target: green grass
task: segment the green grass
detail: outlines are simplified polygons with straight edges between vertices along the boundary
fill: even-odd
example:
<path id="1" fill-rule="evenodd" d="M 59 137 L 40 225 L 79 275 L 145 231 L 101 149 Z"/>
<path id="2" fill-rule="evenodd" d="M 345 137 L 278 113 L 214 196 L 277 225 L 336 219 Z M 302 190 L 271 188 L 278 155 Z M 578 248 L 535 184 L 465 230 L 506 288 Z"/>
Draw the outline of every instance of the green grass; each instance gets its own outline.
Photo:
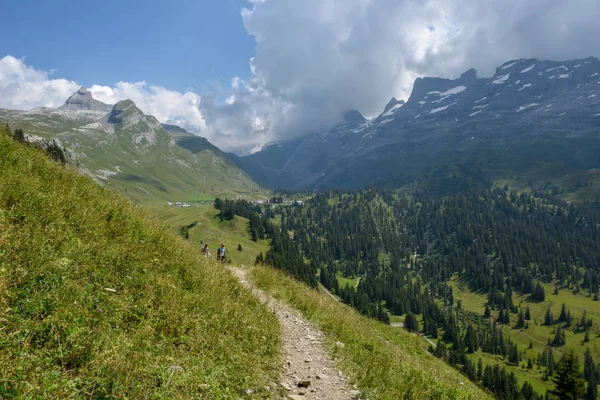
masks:
<path id="1" fill-rule="evenodd" d="M 219 212 L 212 204 L 206 204 L 199 207 L 183 208 L 168 207 L 152 208 L 151 212 L 171 227 L 173 231 L 179 232 L 180 228 L 197 221 L 197 225 L 189 230 L 190 243 L 200 248 L 201 242 L 209 244 L 209 249 L 214 258 L 221 243 L 225 243 L 229 251 L 229 257 L 233 264 L 253 265 L 257 256 L 261 251 L 264 255 L 269 248 L 268 240 L 251 241 L 248 229 L 248 220 L 236 215 L 232 221 L 221 221 L 217 216 Z M 242 252 L 237 250 L 238 244 L 242 244 Z"/>
<path id="2" fill-rule="evenodd" d="M 276 317 L 222 268 L 201 258 L 195 246 L 188 244 L 130 201 L 51 161 L 41 152 L 13 142 L 4 132 L 0 132 L 0 398 L 45 399 L 85 398 L 165 399 L 190 398 L 267 398 L 265 386 L 277 380 L 280 368 L 279 331 Z"/>
<path id="3" fill-rule="evenodd" d="M 347 285 L 353 288 L 357 286 L 358 282 L 358 277 L 354 277 L 350 278 L 348 277 L 344 277 L 341 272 L 340 270 L 336 275 L 337 280 L 340 287 L 341 288 L 345 287 Z"/>
<path id="4" fill-rule="evenodd" d="M 361 316 L 354 310 L 332 299 L 322 291 L 315 291 L 270 267 L 251 267 L 249 277 L 259 288 L 299 310 L 325 333 L 328 339 L 327 346 L 338 365 L 358 386 L 367 399 L 467 399 L 482 399 L 490 397 L 477 387 L 464 376 L 427 352 L 427 343 L 418 335 L 409 333 L 401 329 L 391 327 Z M 344 343 L 343 348 L 335 345 L 337 341 Z"/>

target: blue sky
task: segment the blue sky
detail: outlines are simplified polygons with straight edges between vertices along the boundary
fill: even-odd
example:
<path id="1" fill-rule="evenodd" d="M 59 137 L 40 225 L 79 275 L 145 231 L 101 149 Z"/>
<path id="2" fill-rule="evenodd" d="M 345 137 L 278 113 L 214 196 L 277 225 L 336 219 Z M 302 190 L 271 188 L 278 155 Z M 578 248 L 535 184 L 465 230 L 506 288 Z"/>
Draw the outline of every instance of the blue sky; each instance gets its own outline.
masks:
<path id="1" fill-rule="evenodd" d="M 56 70 L 52 77 L 64 77 L 87 86 L 94 84 L 111 85 L 119 81 L 142 81 L 180 91 L 189 90 L 200 91 L 216 82 L 228 86 L 233 76 L 247 76 L 250 72 L 248 63 L 255 50 L 254 38 L 248 34 L 243 24 L 240 10 L 250 4 L 244 0 L 180 0 L 172 1 L 150 0 L 141 1 L 115 0 L 96 1 L 56 0 L 0 0 L 3 18 L 0 27 L 0 57 L 9 54 L 18 58 L 24 57 L 27 64 L 46 71 Z"/>

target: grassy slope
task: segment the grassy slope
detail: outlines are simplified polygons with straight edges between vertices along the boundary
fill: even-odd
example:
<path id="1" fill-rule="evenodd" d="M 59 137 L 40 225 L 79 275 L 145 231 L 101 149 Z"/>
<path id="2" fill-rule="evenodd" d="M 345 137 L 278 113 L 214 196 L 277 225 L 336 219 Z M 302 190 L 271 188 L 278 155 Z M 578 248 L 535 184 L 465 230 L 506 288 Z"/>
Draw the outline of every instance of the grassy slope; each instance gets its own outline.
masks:
<path id="1" fill-rule="evenodd" d="M 426 343 L 417 335 L 409 333 L 401 329 L 386 326 L 374 320 L 363 317 L 349 307 L 335 301 L 322 291 L 315 291 L 277 271 L 267 267 L 252 267 L 251 272 L 252 279 L 257 286 L 301 311 L 327 335 L 329 348 L 340 368 L 350 376 L 369 399 L 421 399 L 425 398 L 440 399 L 464 398 L 483 399 L 489 397 L 465 377 L 449 366 L 428 353 L 426 349 Z M 343 342 L 344 347 L 336 346 L 337 341 Z"/>
<path id="2" fill-rule="evenodd" d="M 126 194 L 130 197 L 145 204 L 162 204 L 166 201 L 192 201 L 213 199 L 217 197 L 234 197 L 238 195 L 263 198 L 266 193 L 222 153 L 218 154 L 209 149 L 194 154 L 172 143 L 172 138 L 167 132 L 149 122 L 147 117 L 140 120 L 138 124 L 124 128 L 119 125 L 114 125 L 115 133 L 109 133 L 105 128 L 94 125 L 94 119 L 83 116 L 74 119 L 56 114 L 21 114 L 0 109 L 0 120 L 9 122 L 12 128 L 22 128 L 26 133 L 48 138 L 57 138 L 68 148 L 77 153 L 77 162 L 94 175 L 103 175 L 98 171 L 107 170 L 116 173 L 105 180 L 106 185 Z M 135 145 L 133 138 L 153 129 L 158 129 L 155 145 L 150 145 L 143 140 Z"/>
<path id="3" fill-rule="evenodd" d="M 268 394 L 263 388 L 277 377 L 279 370 L 279 334 L 275 317 L 221 268 L 200 258 L 195 248 L 185 243 L 128 201 L 49 160 L 39 151 L 19 145 L 0 132 L 0 397 L 38 398 L 175 398 L 266 398 Z M 253 395 L 246 395 L 246 389 L 254 389 Z"/>
<path id="4" fill-rule="evenodd" d="M 268 241 L 262 240 L 257 243 L 250 240 L 248 229 L 248 219 L 237 216 L 231 221 L 221 221 L 217 216 L 219 212 L 211 203 L 198 207 L 184 208 L 164 207 L 150 209 L 155 214 L 175 231 L 179 232 L 181 227 L 197 221 L 197 225 L 189 230 L 190 242 L 199 248 L 201 241 L 209 244 L 209 249 L 214 258 L 217 248 L 224 242 L 229 251 L 229 256 L 233 264 L 253 265 L 257 256 L 261 251 L 264 255 L 269 248 Z M 237 250 L 238 244 L 242 244 L 242 252 Z"/>
<path id="5" fill-rule="evenodd" d="M 560 290 L 558 295 L 553 295 L 553 284 L 545 284 L 546 301 L 539 303 L 530 303 L 516 293 L 513 296 L 513 301 L 517 306 L 523 300 L 523 310 L 529 305 L 532 318 L 529 322 L 529 328 L 522 331 L 512 328 L 517 323 L 517 315 L 511 314 L 511 325 L 504 327 L 504 331 L 519 347 L 520 351 L 526 350 L 526 356 L 534 361 L 536 355 L 542 352 L 549 338 L 553 338 L 554 334 L 551 327 L 543 326 L 544 316 L 549 305 L 556 319 L 559 315 L 563 301 L 574 317 L 574 325 L 585 309 L 594 322 L 590 336 L 590 343 L 583 343 L 584 333 L 574 333 L 572 329 L 566 331 L 566 346 L 556 348 L 555 359 L 560 358 L 560 354 L 568 348 L 573 348 L 582 362 L 586 349 L 589 348 L 597 362 L 600 361 L 600 338 L 598 334 L 600 330 L 600 304 L 584 294 L 574 294 L 567 290 Z M 453 279 L 449 284 L 453 285 L 455 301 L 461 300 L 465 310 L 482 315 L 487 300 L 487 296 L 470 292 L 465 285 Z M 542 380 L 542 374 L 535 368 L 531 372 L 523 368 L 523 361 L 519 367 L 508 366 L 510 370 L 514 371 L 521 383 L 526 377 L 541 394 L 554 386 L 550 382 Z M 487 355 L 483 361 L 490 361 L 494 359 L 498 362 L 505 363 L 501 358 Z M 533 344 L 533 349 L 528 349 L 530 340 Z M 479 354 L 472 358 L 477 361 Z"/>

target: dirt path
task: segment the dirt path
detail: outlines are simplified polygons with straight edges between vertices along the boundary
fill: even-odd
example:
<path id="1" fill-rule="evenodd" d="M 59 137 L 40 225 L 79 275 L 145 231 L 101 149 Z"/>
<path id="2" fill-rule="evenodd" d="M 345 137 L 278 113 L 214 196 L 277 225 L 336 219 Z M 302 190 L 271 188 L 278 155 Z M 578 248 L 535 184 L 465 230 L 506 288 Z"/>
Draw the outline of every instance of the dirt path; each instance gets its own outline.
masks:
<path id="1" fill-rule="evenodd" d="M 285 306 L 250 284 L 246 278 L 246 271 L 240 268 L 228 267 L 244 286 L 250 288 L 257 297 L 271 308 L 280 322 L 282 343 L 284 360 L 280 385 L 284 394 L 282 399 L 298 400 L 302 399 L 313 400 L 334 400 L 359 399 L 360 393 L 356 390 L 352 390 L 343 374 L 336 370 L 333 362 L 325 351 L 323 344 L 324 335 L 304 318 L 300 313 Z"/>

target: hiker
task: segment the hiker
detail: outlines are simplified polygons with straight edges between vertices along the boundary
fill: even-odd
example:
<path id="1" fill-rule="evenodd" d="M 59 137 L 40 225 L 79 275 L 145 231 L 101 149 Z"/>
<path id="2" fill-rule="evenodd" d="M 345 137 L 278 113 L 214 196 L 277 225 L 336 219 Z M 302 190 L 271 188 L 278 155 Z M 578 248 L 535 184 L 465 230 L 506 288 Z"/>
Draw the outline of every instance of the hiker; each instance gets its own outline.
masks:
<path id="1" fill-rule="evenodd" d="M 225 262 L 226 260 L 226 255 L 228 252 L 228 251 L 223 243 L 222 243 L 220 248 L 218 249 L 217 258 L 218 261 Z"/>
<path id="2" fill-rule="evenodd" d="M 205 258 L 210 256 L 209 248 L 208 250 L 208 244 L 204 244 L 203 249 L 202 247 L 201 252 Z"/>

